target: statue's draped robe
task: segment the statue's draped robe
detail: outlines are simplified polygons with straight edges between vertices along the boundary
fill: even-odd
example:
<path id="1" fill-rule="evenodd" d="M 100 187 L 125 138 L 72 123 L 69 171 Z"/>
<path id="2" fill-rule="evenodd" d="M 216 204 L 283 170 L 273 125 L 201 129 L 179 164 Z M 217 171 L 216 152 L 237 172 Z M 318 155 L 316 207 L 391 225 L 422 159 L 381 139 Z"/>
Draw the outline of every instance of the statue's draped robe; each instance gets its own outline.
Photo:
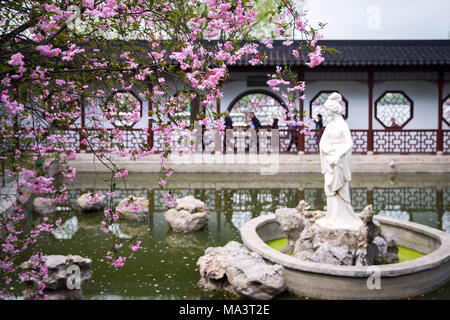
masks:
<path id="1" fill-rule="evenodd" d="M 349 188 L 349 183 L 351 180 L 351 174 L 350 159 L 353 146 L 350 129 L 342 116 L 338 115 L 325 129 L 319 145 L 320 149 L 321 171 L 324 176 L 324 188 L 327 199 L 327 215 L 323 218 L 318 220 L 317 223 L 324 227 L 333 228 L 340 228 L 356 230 L 361 227 L 362 221 L 354 213 L 351 204 L 351 200 Z M 334 159 L 339 158 L 336 165 L 329 163 Z"/>

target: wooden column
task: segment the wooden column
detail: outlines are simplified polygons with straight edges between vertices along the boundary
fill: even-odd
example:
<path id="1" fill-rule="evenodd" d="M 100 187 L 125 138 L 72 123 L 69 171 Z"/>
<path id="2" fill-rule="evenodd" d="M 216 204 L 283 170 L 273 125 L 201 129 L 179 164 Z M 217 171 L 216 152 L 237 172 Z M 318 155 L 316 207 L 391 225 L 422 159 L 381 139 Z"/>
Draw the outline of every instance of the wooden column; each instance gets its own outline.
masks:
<path id="1" fill-rule="evenodd" d="M 305 150 L 304 141 L 304 135 L 299 133 L 298 136 L 297 147 L 298 153 L 299 151 L 302 155 L 303 154 Z M 302 92 L 299 97 L 299 120 L 303 122 L 304 104 L 304 100 L 301 99 Z M 298 70 L 297 79 L 299 81 L 304 81 L 304 72 L 303 68 Z"/>
<path id="2" fill-rule="evenodd" d="M 438 187 L 436 190 L 436 207 L 439 223 L 439 227 L 442 231 L 442 221 L 445 210 L 444 209 L 444 203 L 443 192 L 442 188 Z"/>
<path id="3" fill-rule="evenodd" d="M 217 190 L 216 188 L 215 193 L 215 206 L 216 214 L 217 222 L 216 220 L 217 226 L 217 231 L 219 235 L 221 231 L 221 217 L 222 207 L 221 209 L 222 201 L 222 194 L 221 190 Z"/>
<path id="4" fill-rule="evenodd" d="M 81 141 L 86 138 L 85 134 L 82 133 L 85 128 L 85 101 L 84 96 L 81 96 L 80 99 L 80 108 L 81 116 L 80 114 L 81 120 L 81 128 L 79 137 L 80 141 L 80 151 L 82 150 L 86 151 L 87 147 L 87 145 L 86 144 L 82 144 Z"/>
<path id="5" fill-rule="evenodd" d="M 374 202 L 373 193 L 373 189 L 371 188 L 367 188 L 366 191 L 367 199 L 366 197 L 367 202 L 366 205 L 370 205 L 374 206 L 373 200 Z"/>
<path id="6" fill-rule="evenodd" d="M 152 84 L 149 78 L 148 83 L 148 88 L 149 92 L 148 101 L 148 131 L 147 142 L 149 150 L 153 149 L 154 143 L 154 134 L 152 129 L 153 121 L 153 113 L 152 115 L 153 108 L 153 104 L 151 99 L 153 90 Z"/>
<path id="7" fill-rule="evenodd" d="M 221 104 L 221 100 L 218 98 L 216 101 L 216 110 L 218 117 L 220 114 Z"/>
<path id="8" fill-rule="evenodd" d="M 373 153 L 373 130 L 372 126 L 373 114 L 373 92 L 374 82 L 373 71 L 371 68 L 368 72 L 368 125 L 367 146 L 367 152 L 369 153 Z"/>
<path id="9" fill-rule="evenodd" d="M 443 116 L 443 91 L 444 79 L 444 75 L 443 71 L 439 71 L 438 80 L 438 122 L 437 143 L 437 147 L 436 149 L 438 153 L 442 153 L 443 151 L 443 132 L 442 128 Z"/>
<path id="10" fill-rule="evenodd" d="M 299 202 L 303 200 L 305 200 L 305 194 L 304 189 L 298 189 L 298 200 Z"/>
<path id="11" fill-rule="evenodd" d="M 218 98 L 216 100 L 216 108 L 217 116 L 219 116 L 221 112 L 221 100 L 222 99 Z M 221 90 L 223 90 L 223 82 L 225 81 L 220 81 L 219 84 Z"/>
<path id="12" fill-rule="evenodd" d="M 149 219 L 148 223 L 150 235 L 153 235 L 154 225 L 154 193 L 153 189 L 148 189 L 147 192 L 147 199 L 149 202 L 149 211 L 148 209 Z"/>
<path id="13" fill-rule="evenodd" d="M 195 98 L 191 100 L 191 109 L 190 120 L 190 124 L 191 128 L 194 128 L 196 117 L 199 114 L 200 110 L 200 100 L 198 95 L 197 94 Z"/>

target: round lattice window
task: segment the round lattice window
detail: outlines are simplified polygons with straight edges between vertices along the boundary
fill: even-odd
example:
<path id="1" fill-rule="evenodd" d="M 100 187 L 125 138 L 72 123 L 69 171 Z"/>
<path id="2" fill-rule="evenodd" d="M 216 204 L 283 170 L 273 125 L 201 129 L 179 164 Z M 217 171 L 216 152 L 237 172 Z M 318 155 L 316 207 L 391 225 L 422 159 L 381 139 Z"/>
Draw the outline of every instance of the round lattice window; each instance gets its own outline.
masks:
<path id="1" fill-rule="evenodd" d="M 131 127 L 141 119 L 142 115 L 142 101 L 133 92 L 129 91 L 118 91 L 109 98 L 107 102 L 107 109 L 111 117 L 111 121 L 115 126 L 120 127 Z"/>
<path id="2" fill-rule="evenodd" d="M 234 99 L 231 103 L 228 109 L 234 127 L 244 127 L 249 126 L 250 120 L 250 112 L 254 112 L 256 117 L 258 118 L 262 126 L 271 126 L 274 118 L 279 119 L 278 124 L 280 128 L 286 127 L 286 124 L 281 119 L 285 112 L 286 108 L 282 100 L 272 93 L 262 90 L 252 90 L 243 93 Z"/>
<path id="3" fill-rule="evenodd" d="M 390 91 L 386 92 L 377 99 L 375 103 L 375 118 L 386 128 L 402 128 L 412 119 L 413 115 L 413 102 L 404 92 L 400 91 Z"/>
<path id="4" fill-rule="evenodd" d="M 315 120 L 317 120 L 317 115 L 320 114 L 322 115 L 323 125 L 325 126 L 327 125 L 329 120 L 327 116 L 326 110 L 325 110 L 323 105 L 331 94 L 334 92 L 338 92 L 339 93 L 338 91 L 321 91 L 311 100 L 310 105 L 310 116 Z M 343 116 L 346 120 L 348 116 L 348 102 L 341 94 L 342 98 L 342 100 L 341 104 L 344 111 L 344 112 Z"/>
<path id="5" fill-rule="evenodd" d="M 443 104 L 443 119 L 450 127 L 450 95 L 449 95 L 444 99 Z"/>
<path id="6" fill-rule="evenodd" d="M 191 113 L 192 104 L 192 100 L 195 95 L 193 92 L 187 91 L 180 91 L 174 95 L 174 97 L 178 106 L 176 117 L 178 119 L 182 119 L 186 121 L 189 121 Z"/>

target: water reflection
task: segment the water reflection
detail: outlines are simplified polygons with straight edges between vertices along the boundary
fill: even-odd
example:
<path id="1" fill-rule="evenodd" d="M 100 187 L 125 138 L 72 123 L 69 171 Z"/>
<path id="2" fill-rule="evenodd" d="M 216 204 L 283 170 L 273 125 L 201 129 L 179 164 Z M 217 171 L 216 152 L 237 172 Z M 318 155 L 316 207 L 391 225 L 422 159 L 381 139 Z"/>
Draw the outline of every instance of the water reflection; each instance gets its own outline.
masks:
<path id="1" fill-rule="evenodd" d="M 443 216 L 442 219 L 442 230 L 443 230 L 448 233 L 450 233 L 450 212 L 448 211 L 446 211 Z"/>
<path id="2" fill-rule="evenodd" d="M 377 213 L 380 215 L 397 219 L 405 221 L 410 221 L 410 215 L 408 212 L 399 210 L 381 210 Z"/>
<path id="3" fill-rule="evenodd" d="M 242 212 L 241 212 L 237 211 L 239 212 L 235 212 L 232 214 L 232 218 L 231 220 L 233 225 L 238 229 L 239 229 L 248 221 L 252 219 L 252 214 L 250 211 Z"/>
<path id="4" fill-rule="evenodd" d="M 220 187 L 203 182 L 197 188 L 179 187 L 179 197 L 191 195 L 204 201 L 210 211 L 210 219 L 207 226 L 201 231 L 189 234 L 171 232 L 163 216 L 165 210 L 163 194 L 159 189 L 143 188 L 117 189 L 116 201 L 130 195 L 145 197 L 150 200 L 148 220 L 141 222 L 119 221 L 112 229 L 113 233 L 124 240 L 124 249 L 141 239 L 143 249 L 135 254 L 122 270 L 115 270 L 107 264 L 105 257 L 106 250 L 111 244 L 111 237 L 100 230 L 100 222 L 103 217 L 102 213 L 84 214 L 76 211 L 76 200 L 87 188 L 70 188 L 69 201 L 65 204 L 64 211 L 71 215 L 65 217 L 60 228 L 61 232 L 42 237 L 36 245 L 47 254 L 79 254 L 93 259 L 94 276 L 83 288 L 85 299 L 228 299 L 232 297 L 216 292 L 206 292 L 199 289 L 196 284 L 200 277 L 195 263 L 208 247 L 221 246 L 232 240 L 240 241 L 239 228 L 247 221 L 258 216 L 273 213 L 277 208 L 288 207 L 295 207 L 301 199 L 305 199 L 311 206 L 311 210 L 325 210 L 326 201 L 320 182 L 315 188 L 305 183 L 301 189 L 289 183 L 273 183 L 266 181 L 253 187 L 244 187 L 240 185 L 223 183 Z M 356 212 L 360 211 L 368 204 L 372 203 L 377 214 L 420 223 L 450 232 L 450 186 L 440 183 L 439 187 L 430 184 L 420 188 L 416 187 L 416 180 L 411 179 L 410 186 L 399 186 L 388 184 L 367 188 L 361 187 L 362 183 L 351 189 L 352 204 Z M 450 298 L 449 285 L 430 294 L 426 297 Z M 130 184 L 136 186 L 141 184 L 132 180 Z M 281 298 L 297 298 L 288 294 Z M 19 295 L 21 286 L 16 284 Z M 29 253 L 23 256 L 24 261 Z"/>
<path id="5" fill-rule="evenodd" d="M 107 228 L 112 231 L 111 232 L 112 234 L 121 239 L 130 239 L 133 238 L 129 235 L 124 233 L 120 230 L 120 226 L 117 224 L 112 224 Z"/>
<path id="6" fill-rule="evenodd" d="M 75 216 L 68 219 L 52 232 L 53 236 L 57 239 L 62 239 L 67 240 L 72 239 L 72 238 L 78 230 L 78 220 L 76 216 Z"/>

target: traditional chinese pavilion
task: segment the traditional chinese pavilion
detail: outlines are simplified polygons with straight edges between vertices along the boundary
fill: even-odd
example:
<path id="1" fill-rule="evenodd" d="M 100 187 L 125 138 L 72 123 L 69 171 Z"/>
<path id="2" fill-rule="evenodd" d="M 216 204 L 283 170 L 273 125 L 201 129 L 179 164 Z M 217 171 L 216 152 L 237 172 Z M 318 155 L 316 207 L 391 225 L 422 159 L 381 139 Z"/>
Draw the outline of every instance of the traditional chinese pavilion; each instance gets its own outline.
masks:
<path id="1" fill-rule="evenodd" d="M 326 53 L 324 62 L 319 66 L 311 69 L 306 66 L 304 59 L 293 57 L 290 53 L 292 48 L 283 46 L 281 41 L 274 41 L 272 49 L 267 49 L 261 43 L 261 55 L 266 57 L 262 65 L 252 66 L 245 57 L 235 65 L 229 67 L 230 76 L 223 85 L 224 96 L 217 104 L 217 110 L 221 112 L 228 111 L 235 127 L 243 130 L 243 134 L 235 136 L 236 144 L 249 142 L 245 132 L 249 124 L 249 112 L 253 110 L 263 126 L 262 131 L 268 131 L 274 118 L 279 118 L 285 102 L 281 96 L 271 90 L 266 83 L 269 73 L 273 73 L 276 66 L 288 65 L 296 71 L 298 79 L 306 82 L 305 100 L 298 99 L 297 106 L 302 115 L 305 111 L 307 116 L 317 119 L 317 114 L 322 114 L 325 127 L 327 120 L 322 105 L 332 92 L 339 92 L 342 96 L 346 119 L 352 131 L 354 146 L 352 152 L 362 154 L 384 154 L 388 153 L 411 154 L 449 154 L 450 136 L 450 40 L 330 40 L 319 43 L 325 46 L 336 49 L 337 53 Z M 317 132 L 313 131 L 310 136 L 300 136 L 288 150 L 293 131 L 280 123 L 280 151 L 304 154 L 318 153 Z M 152 125 L 151 119 L 144 118 L 133 125 L 131 131 L 138 133 Z M 213 134 L 205 133 L 206 152 L 213 152 L 214 148 Z M 147 139 L 150 145 L 159 148 L 162 140 L 152 133 Z M 148 101 L 142 100 L 142 114 L 148 114 L 149 106 Z M 260 143 L 265 143 L 263 138 Z"/>

